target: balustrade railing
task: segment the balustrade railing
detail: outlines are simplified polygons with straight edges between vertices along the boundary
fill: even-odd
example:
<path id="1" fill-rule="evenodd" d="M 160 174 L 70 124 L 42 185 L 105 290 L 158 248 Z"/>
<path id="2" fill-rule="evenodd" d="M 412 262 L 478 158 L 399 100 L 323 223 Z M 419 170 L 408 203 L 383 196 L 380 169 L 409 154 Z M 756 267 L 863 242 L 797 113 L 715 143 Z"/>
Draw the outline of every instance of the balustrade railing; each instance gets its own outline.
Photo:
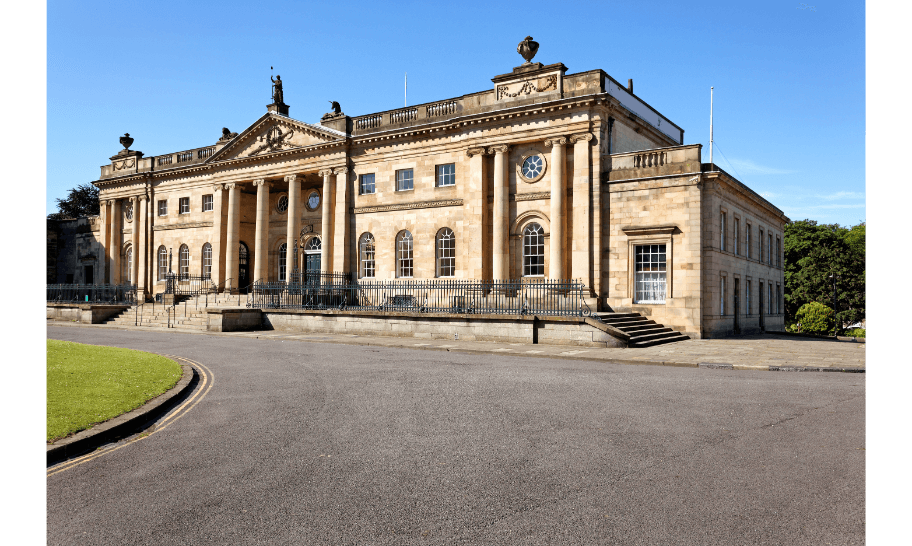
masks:
<path id="1" fill-rule="evenodd" d="M 456 113 L 458 101 L 452 100 L 426 106 L 426 116 L 429 118 L 440 116 L 450 115 Z"/>
<path id="2" fill-rule="evenodd" d="M 193 160 L 193 151 L 188 151 L 184 152 L 176 153 L 177 157 L 177 163 L 181 163 L 191 161 Z"/>
<path id="3" fill-rule="evenodd" d="M 202 160 L 207 158 L 213 155 L 215 150 L 214 147 L 207 148 L 201 149 L 197 151 L 197 159 Z"/>
<path id="4" fill-rule="evenodd" d="M 117 304 L 134 304 L 136 300 L 136 285 L 124 284 L 47 284 L 47 303 L 94 303 Z"/>
<path id="5" fill-rule="evenodd" d="M 505 281 L 419 280 L 372 281 L 356 280 L 349 274 L 330 273 L 312 277 L 302 276 L 302 282 L 255 282 L 246 305 L 253 308 L 310 309 L 333 309 L 388 312 L 407 312 L 571 316 L 589 316 L 591 311 L 585 303 L 583 282 L 575 280 L 511 280 Z"/>
<path id="6" fill-rule="evenodd" d="M 378 114 L 370 115 L 354 119 L 355 124 L 355 128 L 359 130 L 366 129 L 375 128 L 379 127 L 382 123 L 382 115 Z"/>
<path id="7" fill-rule="evenodd" d="M 170 165 L 173 161 L 173 156 L 171 155 L 167 155 L 169 156 L 161 156 L 157 158 L 157 162 L 158 166 Z"/>
<path id="8" fill-rule="evenodd" d="M 417 119 L 417 108 L 409 108 L 389 113 L 389 124 L 395 124 L 410 121 Z"/>
<path id="9" fill-rule="evenodd" d="M 667 152 L 651 152 L 649 153 L 645 153 L 634 156 L 634 167 L 637 168 L 661 166 L 666 164 L 667 160 Z"/>

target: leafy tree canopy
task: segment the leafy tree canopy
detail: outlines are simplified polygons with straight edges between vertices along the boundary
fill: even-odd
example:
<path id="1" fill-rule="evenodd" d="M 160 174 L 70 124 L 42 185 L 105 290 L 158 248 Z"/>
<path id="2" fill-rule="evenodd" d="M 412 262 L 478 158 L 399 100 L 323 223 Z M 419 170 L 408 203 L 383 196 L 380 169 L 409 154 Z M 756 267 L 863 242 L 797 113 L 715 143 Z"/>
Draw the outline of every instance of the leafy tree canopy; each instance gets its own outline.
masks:
<path id="1" fill-rule="evenodd" d="M 793 319 L 801 307 L 809 302 L 818 302 L 834 307 L 834 274 L 836 293 L 836 319 L 839 327 L 865 319 L 865 223 L 848 228 L 842 227 L 837 224 L 819 224 L 811 219 L 788 223 L 785 228 L 784 252 L 785 268 L 785 298 L 786 314 Z"/>
<path id="2" fill-rule="evenodd" d="M 56 201 L 58 212 L 48 215 L 48 219 L 56 220 L 68 218 L 76 218 L 96 215 L 100 212 L 99 202 L 99 192 L 98 188 L 91 184 L 87 183 L 78 186 L 70 190 L 66 198 L 57 198 Z"/>

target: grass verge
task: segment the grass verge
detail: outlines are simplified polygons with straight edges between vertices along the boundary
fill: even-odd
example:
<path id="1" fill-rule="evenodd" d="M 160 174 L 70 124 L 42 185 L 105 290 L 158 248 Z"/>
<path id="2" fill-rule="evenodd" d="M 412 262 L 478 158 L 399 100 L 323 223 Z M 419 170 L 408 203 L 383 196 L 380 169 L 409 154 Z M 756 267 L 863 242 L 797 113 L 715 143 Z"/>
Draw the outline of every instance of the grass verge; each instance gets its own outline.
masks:
<path id="1" fill-rule="evenodd" d="M 90 345 L 47 339 L 47 442 L 59 439 L 135 409 L 174 386 L 182 375 L 181 367 L 174 361 L 161 356 L 134 350 Z"/>

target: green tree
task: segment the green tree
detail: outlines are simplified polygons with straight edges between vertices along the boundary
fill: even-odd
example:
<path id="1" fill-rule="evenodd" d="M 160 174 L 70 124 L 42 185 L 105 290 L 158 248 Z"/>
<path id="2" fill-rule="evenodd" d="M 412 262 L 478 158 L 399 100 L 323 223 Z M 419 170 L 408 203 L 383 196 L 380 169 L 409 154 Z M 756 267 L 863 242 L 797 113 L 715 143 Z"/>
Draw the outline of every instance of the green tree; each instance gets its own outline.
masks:
<path id="1" fill-rule="evenodd" d="M 803 305 L 796 314 L 795 318 L 801 325 L 801 332 L 813 334 L 827 334 L 834 328 L 834 316 L 833 309 L 821 303 L 816 302 L 812 302 Z"/>
<path id="2" fill-rule="evenodd" d="M 786 225 L 784 246 L 785 274 L 785 297 L 786 313 L 788 317 L 795 318 L 799 309 L 809 302 L 819 302 L 833 307 L 834 283 L 833 275 L 835 275 L 837 323 L 840 329 L 846 324 L 865 319 L 865 223 L 847 229 L 836 224 L 819 224 L 812 220 L 794 221 Z"/>
<path id="3" fill-rule="evenodd" d="M 86 183 L 78 186 L 70 190 L 66 198 L 57 198 L 56 201 L 58 212 L 48 215 L 48 219 L 56 220 L 68 218 L 74 218 L 90 216 L 99 214 L 100 209 L 99 204 L 99 192 L 98 188 L 91 184 Z"/>

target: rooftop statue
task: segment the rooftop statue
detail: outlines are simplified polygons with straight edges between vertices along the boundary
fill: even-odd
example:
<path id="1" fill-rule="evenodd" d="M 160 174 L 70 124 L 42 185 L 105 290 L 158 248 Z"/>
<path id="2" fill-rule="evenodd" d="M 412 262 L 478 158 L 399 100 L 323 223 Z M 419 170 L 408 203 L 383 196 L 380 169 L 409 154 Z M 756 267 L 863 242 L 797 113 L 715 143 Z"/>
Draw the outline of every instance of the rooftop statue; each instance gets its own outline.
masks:
<path id="1" fill-rule="evenodd" d="M 283 92 L 282 83 L 280 75 L 277 75 L 274 80 L 271 75 L 270 78 L 273 83 L 273 102 L 276 104 L 284 104 L 283 99 Z"/>
<path id="2" fill-rule="evenodd" d="M 539 43 L 534 41 L 531 36 L 527 36 L 522 42 L 520 42 L 517 48 L 517 52 L 527 61 L 523 64 L 531 64 L 531 60 L 536 54 L 539 47 Z"/>
<path id="3" fill-rule="evenodd" d="M 336 101 L 329 101 L 334 114 L 341 114 L 341 108 L 340 104 Z"/>

